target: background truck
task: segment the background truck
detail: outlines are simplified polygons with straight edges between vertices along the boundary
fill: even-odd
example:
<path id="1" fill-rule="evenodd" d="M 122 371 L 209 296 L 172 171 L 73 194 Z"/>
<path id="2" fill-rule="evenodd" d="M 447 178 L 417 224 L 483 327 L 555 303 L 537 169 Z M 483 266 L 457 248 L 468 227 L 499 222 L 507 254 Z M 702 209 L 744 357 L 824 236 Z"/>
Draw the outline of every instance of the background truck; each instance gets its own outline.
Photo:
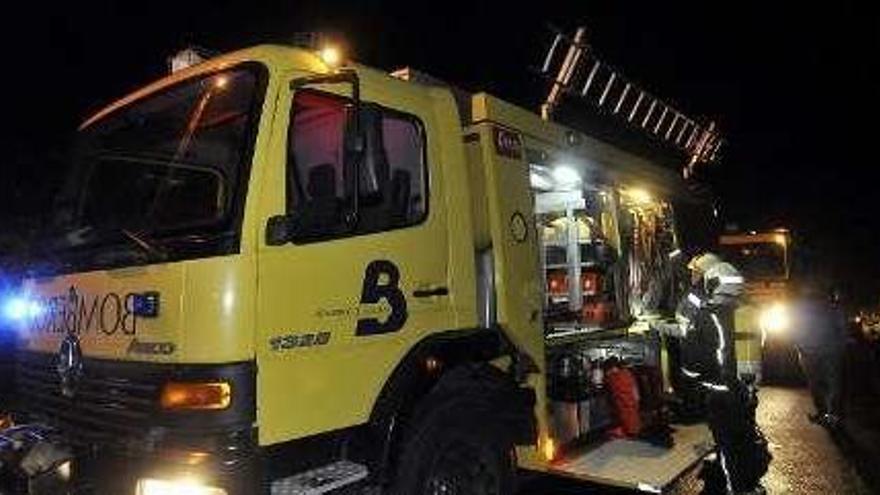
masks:
<path id="1" fill-rule="evenodd" d="M 791 263 L 791 235 L 787 229 L 780 228 L 761 232 L 726 233 L 719 238 L 720 249 L 725 259 L 734 264 L 745 276 L 746 299 L 748 303 L 741 306 L 737 313 L 737 360 L 740 373 L 754 374 L 760 383 L 764 374 L 781 378 L 790 377 L 793 370 L 797 370 L 793 346 L 788 336 L 790 321 L 790 305 L 792 296 Z"/>
<path id="2" fill-rule="evenodd" d="M 17 298 L 22 351 L 17 358 L 17 424 L 53 428 L 72 457 L 42 474 L 83 493 L 193 494 L 324 493 L 357 487 L 394 493 L 513 494 L 515 467 L 654 492 L 662 490 L 714 448 L 705 424 L 674 425 L 669 417 L 661 343 L 645 331 L 650 320 L 671 313 L 678 297 L 680 247 L 675 207 L 701 203 L 676 172 L 484 93 L 466 94 L 410 70 L 389 75 L 360 65 L 332 66 L 307 49 L 259 45 L 179 71 L 109 106 L 82 124 L 67 183 L 39 246 L 44 255 L 21 269 L 29 274 Z M 637 382 L 639 432 L 622 432 L 606 377 L 624 367 Z"/>

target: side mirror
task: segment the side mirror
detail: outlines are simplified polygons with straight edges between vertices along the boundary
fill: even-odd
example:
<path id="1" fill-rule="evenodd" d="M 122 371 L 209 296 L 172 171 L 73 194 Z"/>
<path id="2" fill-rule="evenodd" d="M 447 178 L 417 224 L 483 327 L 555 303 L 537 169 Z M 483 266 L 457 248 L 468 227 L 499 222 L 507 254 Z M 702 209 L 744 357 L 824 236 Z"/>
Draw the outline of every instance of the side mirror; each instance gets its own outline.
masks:
<path id="1" fill-rule="evenodd" d="M 286 244 L 292 240 L 295 232 L 294 223 L 292 217 L 288 215 L 277 215 L 269 218 L 266 229 L 266 244 L 270 246 L 278 246 Z"/>

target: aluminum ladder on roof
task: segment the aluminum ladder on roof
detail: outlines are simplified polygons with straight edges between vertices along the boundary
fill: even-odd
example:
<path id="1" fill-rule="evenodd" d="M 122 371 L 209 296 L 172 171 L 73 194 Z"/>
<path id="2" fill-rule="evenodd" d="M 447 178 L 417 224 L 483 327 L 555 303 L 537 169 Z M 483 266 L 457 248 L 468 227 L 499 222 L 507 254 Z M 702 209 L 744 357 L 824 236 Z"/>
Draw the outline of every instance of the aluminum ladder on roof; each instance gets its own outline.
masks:
<path id="1" fill-rule="evenodd" d="M 586 42 L 586 27 L 580 27 L 571 39 L 557 30 L 539 71 L 542 75 L 553 78 L 547 99 L 541 107 L 541 117 L 548 121 L 564 96 L 569 95 L 586 102 L 623 120 L 629 125 L 686 153 L 689 158 L 683 172 L 686 178 L 692 173 L 695 166 L 717 160 L 723 141 L 714 122 L 702 123 L 695 118 L 690 117 L 672 105 L 660 99 L 627 78 L 614 68 L 600 60 L 592 47 Z"/>

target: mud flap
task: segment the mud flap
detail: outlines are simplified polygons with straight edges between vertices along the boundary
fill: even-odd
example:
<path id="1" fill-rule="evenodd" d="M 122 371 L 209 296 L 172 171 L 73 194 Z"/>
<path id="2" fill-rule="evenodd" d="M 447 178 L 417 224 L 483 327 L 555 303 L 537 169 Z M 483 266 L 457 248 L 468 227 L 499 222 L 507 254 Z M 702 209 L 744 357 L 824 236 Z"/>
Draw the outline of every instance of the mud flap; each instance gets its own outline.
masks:
<path id="1" fill-rule="evenodd" d="M 572 454 L 556 463 L 550 469 L 551 473 L 566 477 L 647 492 L 661 493 L 680 477 L 696 466 L 710 453 L 714 450 L 714 443 L 708 426 L 704 424 L 676 426 L 673 435 L 675 445 L 669 449 L 652 445 L 643 441 L 628 439 L 613 439 Z"/>

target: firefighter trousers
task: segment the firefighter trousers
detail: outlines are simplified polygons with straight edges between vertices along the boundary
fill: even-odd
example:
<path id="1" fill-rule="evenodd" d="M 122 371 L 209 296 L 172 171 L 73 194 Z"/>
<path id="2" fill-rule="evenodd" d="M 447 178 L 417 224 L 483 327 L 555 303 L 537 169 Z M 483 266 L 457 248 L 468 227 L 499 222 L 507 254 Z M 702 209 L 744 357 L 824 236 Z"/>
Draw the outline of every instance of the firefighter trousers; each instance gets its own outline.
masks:
<path id="1" fill-rule="evenodd" d="M 766 472 L 771 458 L 766 440 L 756 424 L 755 413 L 757 401 L 746 385 L 737 379 L 733 379 L 712 387 L 707 396 L 707 404 L 709 424 L 717 447 L 722 468 L 726 478 L 728 490 L 736 493 L 754 490 Z"/>
<path id="2" fill-rule="evenodd" d="M 798 356 L 803 371 L 807 379 L 817 414 L 821 415 L 828 414 L 840 415 L 841 410 L 842 366 L 842 352 L 835 349 L 824 350 L 814 349 L 799 349 Z"/>

